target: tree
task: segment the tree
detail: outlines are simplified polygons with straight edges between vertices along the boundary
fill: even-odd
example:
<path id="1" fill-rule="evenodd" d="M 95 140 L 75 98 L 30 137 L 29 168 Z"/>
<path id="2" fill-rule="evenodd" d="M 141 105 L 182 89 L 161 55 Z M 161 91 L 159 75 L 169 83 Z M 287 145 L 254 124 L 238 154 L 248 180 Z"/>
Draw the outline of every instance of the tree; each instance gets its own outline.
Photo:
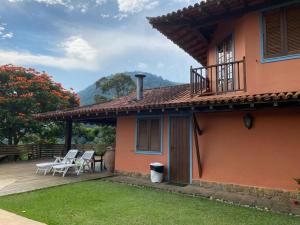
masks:
<path id="1" fill-rule="evenodd" d="M 55 144 L 60 143 L 64 141 L 64 133 L 65 131 L 64 122 L 48 122 L 46 123 L 40 123 L 41 125 L 39 132 L 35 133 L 26 133 L 22 139 L 22 143 L 26 144 L 29 143 L 48 144 Z"/>
<path id="2" fill-rule="evenodd" d="M 96 87 L 101 89 L 103 93 L 109 93 L 113 96 L 117 98 L 127 95 L 134 89 L 135 89 L 135 83 L 130 76 L 127 75 L 122 73 L 118 73 L 109 78 L 105 77 L 104 77 L 97 81 L 96 83 Z"/>
<path id="3" fill-rule="evenodd" d="M 94 96 L 94 99 L 96 103 L 103 103 L 108 101 L 110 100 L 106 97 L 101 95 L 99 95 L 98 94 Z"/>
<path id="4" fill-rule="evenodd" d="M 5 139 L 7 139 L 8 144 L 18 144 L 22 138 L 30 134 L 39 134 L 45 127 L 42 122 L 34 120 L 33 114 L 63 109 L 80 105 L 79 104 L 79 98 L 74 92 L 65 90 L 59 83 L 55 83 L 47 73 L 43 72 L 41 73 L 31 68 L 27 69 L 22 67 L 18 67 L 11 65 L 0 66 L 0 118 L 1 122 L 0 133 L 0 144 Z"/>
<path id="5" fill-rule="evenodd" d="M 74 126 L 73 135 L 73 140 L 77 145 L 78 143 L 83 144 L 88 143 L 92 144 L 113 145 L 114 145 L 115 141 L 115 131 L 116 133 L 115 127 L 107 125 L 96 126 L 92 125 L 77 124 Z"/>

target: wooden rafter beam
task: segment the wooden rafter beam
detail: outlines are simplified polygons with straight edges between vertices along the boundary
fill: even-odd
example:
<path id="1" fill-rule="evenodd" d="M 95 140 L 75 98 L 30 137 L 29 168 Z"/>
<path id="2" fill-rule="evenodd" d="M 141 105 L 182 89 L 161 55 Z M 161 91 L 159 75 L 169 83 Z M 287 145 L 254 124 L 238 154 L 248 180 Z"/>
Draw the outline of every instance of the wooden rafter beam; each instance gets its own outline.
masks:
<path id="1" fill-rule="evenodd" d="M 195 39 L 199 39 L 200 40 L 206 44 L 208 43 L 208 41 L 206 37 L 198 30 L 189 28 L 181 28 L 183 29 L 179 31 L 181 32 L 175 32 L 172 34 L 166 32 L 165 33 L 163 29 L 162 32 L 166 34 L 166 36 L 173 38 L 171 39 L 175 41 L 179 44 L 182 42 L 190 41 Z M 184 38 L 189 37 L 186 39 Z"/>
<path id="2" fill-rule="evenodd" d="M 199 56 L 207 52 L 207 47 L 197 45 L 197 46 L 190 47 L 190 48 L 186 50 L 189 52 L 191 52 L 189 53 L 195 55 Z M 196 54 L 197 53 L 199 54 Z"/>
<path id="3" fill-rule="evenodd" d="M 181 33 L 174 36 L 173 37 L 172 39 L 176 41 L 176 42 L 180 40 L 182 40 L 187 36 L 188 32 L 186 29 L 183 33 L 182 31 Z"/>
<path id="4" fill-rule="evenodd" d="M 202 36 L 204 35 L 197 30 L 195 29 L 190 29 L 191 34 L 198 38 L 202 41 L 203 41 L 204 44 L 208 44 L 208 41 L 205 36 Z"/>
<path id="5" fill-rule="evenodd" d="M 176 28 L 172 27 L 172 29 L 166 29 L 162 30 L 165 34 L 174 36 L 179 34 L 181 35 L 187 33 L 186 28 L 185 30 L 183 26 L 181 26 Z"/>
<path id="6" fill-rule="evenodd" d="M 192 41 L 188 41 L 185 43 L 189 43 L 185 45 L 185 48 L 189 49 L 199 45 L 202 45 L 202 43 L 198 40 L 197 39 Z"/>

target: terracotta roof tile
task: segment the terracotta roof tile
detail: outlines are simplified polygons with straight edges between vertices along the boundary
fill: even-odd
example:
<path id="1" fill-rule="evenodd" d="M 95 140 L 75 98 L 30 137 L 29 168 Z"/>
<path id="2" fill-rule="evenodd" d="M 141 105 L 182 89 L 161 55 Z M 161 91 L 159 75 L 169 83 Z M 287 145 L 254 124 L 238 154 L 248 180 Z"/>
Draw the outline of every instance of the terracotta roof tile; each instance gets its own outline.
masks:
<path id="1" fill-rule="evenodd" d="M 35 115 L 35 118 L 40 119 L 45 119 L 71 116 L 95 113 L 117 112 L 135 111 L 154 108 L 164 108 L 181 107 L 203 105 L 237 104 L 242 103 L 256 103 L 261 102 L 284 101 L 299 99 L 300 101 L 300 91 L 288 92 L 252 94 L 243 92 L 235 93 L 229 93 L 221 95 L 193 96 L 190 95 L 190 87 L 189 84 L 181 85 L 160 88 L 148 89 L 144 90 L 144 100 L 136 101 L 135 92 L 131 93 L 131 94 L 105 103 L 83 106 L 71 109 L 60 111 L 49 112 Z"/>
<path id="2" fill-rule="evenodd" d="M 206 0 L 173 12 L 168 13 L 165 15 L 147 18 L 152 26 L 185 51 L 204 66 L 207 64 L 207 56 L 208 46 L 210 42 L 209 38 L 214 32 L 216 28 L 215 25 L 227 19 L 233 18 L 234 15 L 237 18 L 246 13 L 252 11 L 259 10 L 259 9 L 281 4 L 286 2 L 286 0 L 278 0 L 274 1 L 266 0 L 249 0 L 245 1 L 239 0 Z M 190 43 L 192 39 L 194 43 Z"/>

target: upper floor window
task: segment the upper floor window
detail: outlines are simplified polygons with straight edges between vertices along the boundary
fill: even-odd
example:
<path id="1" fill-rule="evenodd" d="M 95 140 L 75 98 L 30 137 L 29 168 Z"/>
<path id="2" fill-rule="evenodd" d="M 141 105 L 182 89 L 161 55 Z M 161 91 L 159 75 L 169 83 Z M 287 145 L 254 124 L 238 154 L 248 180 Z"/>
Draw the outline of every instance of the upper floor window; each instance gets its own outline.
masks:
<path id="1" fill-rule="evenodd" d="M 161 136 L 162 120 L 160 116 L 156 117 L 142 117 L 137 119 L 137 139 L 136 148 L 137 152 L 154 153 L 160 153 L 161 151 Z"/>
<path id="2" fill-rule="evenodd" d="M 271 58 L 296 54 L 300 53 L 300 4 L 295 4 L 289 6 L 267 11 L 263 13 L 263 17 L 264 49 L 264 58 Z"/>
<path id="3" fill-rule="evenodd" d="M 234 61 L 233 43 L 233 39 L 231 34 L 230 36 L 217 45 L 217 56 L 216 54 L 217 60 L 216 59 L 218 65 L 219 63 L 219 66 L 217 66 L 217 86 L 218 92 L 222 92 L 233 91 L 234 89 L 233 78 L 234 80 L 234 68 L 233 64 L 229 64 Z"/>

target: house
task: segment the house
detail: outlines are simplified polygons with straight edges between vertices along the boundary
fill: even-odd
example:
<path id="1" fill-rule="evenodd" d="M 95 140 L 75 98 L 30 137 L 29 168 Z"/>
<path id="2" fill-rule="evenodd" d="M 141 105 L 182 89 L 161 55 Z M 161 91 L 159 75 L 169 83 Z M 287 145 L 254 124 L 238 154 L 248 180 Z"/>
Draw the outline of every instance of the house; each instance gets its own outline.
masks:
<path id="1" fill-rule="evenodd" d="M 175 183 L 222 184 L 225 190 L 227 185 L 237 185 L 241 187 L 253 187 L 271 190 L 294 191 L 300 188 L 293 178 L 300 178 L 300 71 L 300 1 L 234 0 L 210 0 L 161 16 L 148 19 L 152 26 L 185 51 L 199 62 L 199 68 L 190 68 L 190 84 L 144 90 L 139 84 L 137 91 L 129 95 L 109 102 L 62 111 L 36 115 L 38 119 L 50 119 L 66 120 L 69 128 L 72 121 L 92 121 L 116 123 L 116 170 L 129 173 L 149 174 L 149 163 L 154 162 L 164 163 L 166 180 Z M 142 83 L 143 76 L 138 76 L 138 81 Z M 70 138 L 67 138 L 67 145 L 70 146 Z"/>

